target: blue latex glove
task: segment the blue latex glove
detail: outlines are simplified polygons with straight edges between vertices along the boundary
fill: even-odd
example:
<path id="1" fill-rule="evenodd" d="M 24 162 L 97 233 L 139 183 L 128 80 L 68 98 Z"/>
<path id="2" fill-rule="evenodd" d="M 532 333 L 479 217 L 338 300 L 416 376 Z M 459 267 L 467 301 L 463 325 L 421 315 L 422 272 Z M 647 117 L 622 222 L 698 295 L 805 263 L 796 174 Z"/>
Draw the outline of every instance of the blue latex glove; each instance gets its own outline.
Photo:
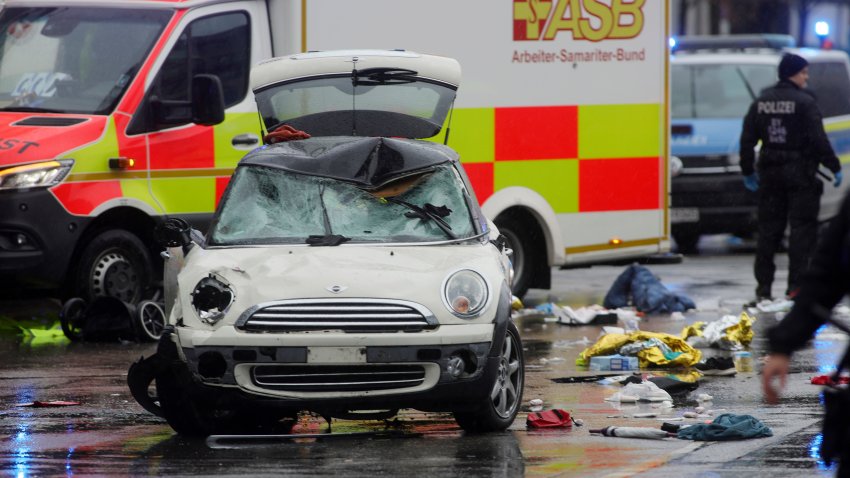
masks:
<path id="1" fill-rule="evenodd" d="M 757 173 L 754 173 L 748 176 L 744 176 L 744 184 L 747 189 L 753 192 L 757 191 L 759 187 L 759 179 Z"/>
<path id="2" fill-rule="evenodd" d="M 840 186 L 842 182 L 843 178 L 843 174 L 842 171 L 837 171 L 839 172 L 834 173 L 834 181 L 833 183 L 836 188 Z"/>

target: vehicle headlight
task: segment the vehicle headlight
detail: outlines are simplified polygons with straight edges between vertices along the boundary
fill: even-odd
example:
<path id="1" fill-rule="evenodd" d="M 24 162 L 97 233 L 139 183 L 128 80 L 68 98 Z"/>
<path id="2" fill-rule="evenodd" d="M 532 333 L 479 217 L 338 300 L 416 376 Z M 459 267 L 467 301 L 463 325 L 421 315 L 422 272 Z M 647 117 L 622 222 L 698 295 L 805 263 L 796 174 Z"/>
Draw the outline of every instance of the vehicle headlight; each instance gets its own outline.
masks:
<path id="1" fill-rule="evenodd" d="M 445 282 L 444 287 L 444 301 L 448 309 L 455 315 L 462 318 L 473 318 L 479 314 L 487 303 L 488 295 L 488 288 L 485 280 L 481 275 L 471 270 L 461 270 L 450 275 Z"/>
<path id="2" fill-rule="evenodd" d="M 20 189 L 50 187 L 60 183 L 69 173 L 73 165 L 73 160 L 54 160 L 28 164 L 0 170 L 0 190 Z"/>
<path id="3" fill-rule="evenodd" d="M 225 315 L 235 299 L 235 295 L 229 284 L 223 281 L 211 273 L 209 276 L 200 280 L 191 294 L 192 298 L 192 304 L 200 319 L 204 322 L 212 325 L 222 319 Z"/>

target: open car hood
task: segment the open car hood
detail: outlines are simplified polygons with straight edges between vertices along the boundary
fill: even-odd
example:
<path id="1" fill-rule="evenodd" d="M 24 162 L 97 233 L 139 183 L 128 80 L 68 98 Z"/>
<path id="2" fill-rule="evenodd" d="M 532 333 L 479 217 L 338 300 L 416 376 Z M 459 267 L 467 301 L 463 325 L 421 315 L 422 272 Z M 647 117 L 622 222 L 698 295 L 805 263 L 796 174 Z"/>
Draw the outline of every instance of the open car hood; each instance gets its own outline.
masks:
<path id="1" fill-rule="evenodd" d="M 455 59 L 402 51 L 362 50 L 348 50 L 299 54 L 271 59 L 256 66 L 251 73 L 251 83 L 266 132 L 285 124 L 314 136 L 376 136 L 420 139 L 433 137 L 439 133 L 452 107 L 460 80 L 460 65 Z"/>

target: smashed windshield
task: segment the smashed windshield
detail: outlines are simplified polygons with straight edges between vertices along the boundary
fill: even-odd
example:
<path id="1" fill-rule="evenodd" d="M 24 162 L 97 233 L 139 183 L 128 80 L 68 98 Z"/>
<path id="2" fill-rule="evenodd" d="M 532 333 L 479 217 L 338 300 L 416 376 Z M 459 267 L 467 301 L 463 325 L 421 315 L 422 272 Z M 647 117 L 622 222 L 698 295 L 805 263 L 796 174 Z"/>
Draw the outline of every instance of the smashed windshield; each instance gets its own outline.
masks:
<path id="1" fill-rule="evenodd" d="M 281 125 L 286 124 L 315 136 L 376 136 L 414 138 L 431 138 L 439 133 L 455 98 L 455 88 L 419 79 L 407 70 L 383 70 L 370 71 L 305 80 L 301 79 L 255 91 L 255 97 L 266 128 L 270 131 Z"/>
<path id="2" fill-rule="evenodd" d="M 293 173 L 281 169 L 261 167 L 237 168 L 210 232 L 209 245 L 292 244 L 338 245 L 343 242 L 426 242 L 468 238 L 476 234 L 468 203 L 469 197 L 459 176 L 452 166 L 442 164 L 428 171 L 394 181 L 378 190 L 369 192 L 350 183 L 327 178 Z"/>
<path id="3" fill-rule="evenodd" d="M 673 65 L 671 72 L 671 113 L 673 118 L 681 119 L 708 118 L 743 118 L 754 98 L 758 96 L 761 90 L 777 82 L 776 66 L 766 64 L 738 65 L 728 65 L 712 64 L 710 65 Z"/>
<path id="4" fill-rule="evenodd" d="M 135 75 L 172 14 L 170 11 L 117 8 L 54 7 L 50 8 L 14 8 L 3 8 L 0 15 L 0 111 L 34 111 L 91 114 L 107 114 L 112 111 Z"/>

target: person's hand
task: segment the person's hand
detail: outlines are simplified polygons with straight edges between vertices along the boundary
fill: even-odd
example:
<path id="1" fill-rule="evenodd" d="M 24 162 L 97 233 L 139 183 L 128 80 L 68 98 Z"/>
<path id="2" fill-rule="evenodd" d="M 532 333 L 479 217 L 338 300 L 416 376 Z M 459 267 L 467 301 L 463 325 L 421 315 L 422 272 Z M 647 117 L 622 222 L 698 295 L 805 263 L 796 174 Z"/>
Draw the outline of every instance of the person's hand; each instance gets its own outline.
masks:
<path id="1" fill-rule="evenodd" d="M 753 192 L 757 191 L 759 187 L 759 179 L 757 173 L 752 174 L 744 177 L 744 184 L 747 189 Z"/>
<path id="2" fill-rule="evenodd" d="M 842 171 L 839 171 L 834 173 L 834 179 L 833 183 L 836 188 L 840 186 L 842 182 L 843 178 L 843 174 Z"/>
<path id="3" fill-rule="evenodd" d="M 790 360 L 789 356 L 784 354 L 772 353 L 766 357 L 762 370 L 762 386 L 765 399 L 769 404 L 777 404 L 780 393 L 785 386 L 787 377 Z M 775 381 L 779 381 L 779 387 L 776 386 Z"/>

